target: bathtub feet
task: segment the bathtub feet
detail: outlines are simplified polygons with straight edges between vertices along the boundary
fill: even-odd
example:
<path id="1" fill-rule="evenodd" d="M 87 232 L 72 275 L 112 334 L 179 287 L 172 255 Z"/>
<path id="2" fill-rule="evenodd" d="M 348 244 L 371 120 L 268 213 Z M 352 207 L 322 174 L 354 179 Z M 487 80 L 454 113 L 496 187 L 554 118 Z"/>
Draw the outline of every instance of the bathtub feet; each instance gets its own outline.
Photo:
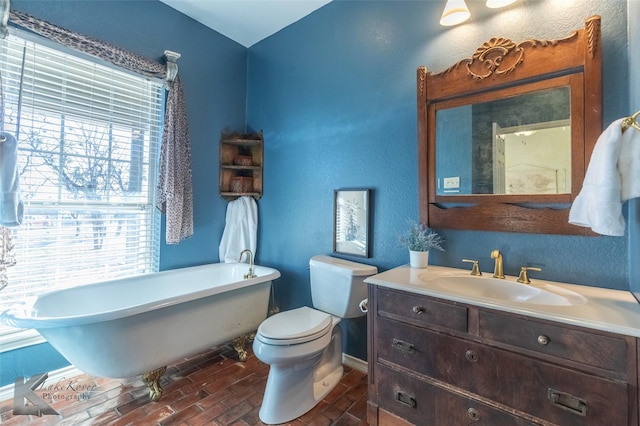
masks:
<path id="1" fill-rule="evenodd" d="M 163 367 L 142 375 L 142 379 L 149 389 L 150 395 L 150 399 L 155 402 L 159 401 L 162 395 L 163 390 L 159 382 L 162 375 L 166 372 L 167 366 Z"/>
<path id="2" fill-rule="evenodd" d="M 248 354 L 245 348 L 247 344 L 253 342 L 256 332 L 251 332 L 233 339 L 232 344 L 238 355 L 240 361 L 244 362 L 247 360 Z"/>

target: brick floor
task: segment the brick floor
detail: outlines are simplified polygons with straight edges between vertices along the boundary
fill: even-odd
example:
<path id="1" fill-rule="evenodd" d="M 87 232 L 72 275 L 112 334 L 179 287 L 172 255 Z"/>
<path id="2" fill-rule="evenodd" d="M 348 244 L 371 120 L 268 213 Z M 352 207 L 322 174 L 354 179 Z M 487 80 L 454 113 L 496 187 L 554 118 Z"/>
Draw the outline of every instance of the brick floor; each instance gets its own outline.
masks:
<path id="1" fill-rule="evenodd" d="M 39 389 L 35 392 L 60 414 L 37 416 L 13 414 L 13 400 L 0 402 L 0 423 L 4 426 L 31 425 L 155 425 L 170 426 L 231 425 L 236 426 L 263 425 L 258 416 L 268 373 L 268 366 L 259 361 L 250 350 L 246 363 L 238 361 L 234 350 L 229 346 L 222 346 L 190 358 L 169 367 L 160 382 L 165 392 L 159 402 L 150 401 L 147 389 L 141 379 L 108 379 L 82 375 L 61 382 L 60 391 Z M 345 373 L 340 383 L 314 409 L 288 424 L 298 426 L 337 426 L 366 425 L 366 402 L 367 376 L 358 371 L 345 366 Z"/>

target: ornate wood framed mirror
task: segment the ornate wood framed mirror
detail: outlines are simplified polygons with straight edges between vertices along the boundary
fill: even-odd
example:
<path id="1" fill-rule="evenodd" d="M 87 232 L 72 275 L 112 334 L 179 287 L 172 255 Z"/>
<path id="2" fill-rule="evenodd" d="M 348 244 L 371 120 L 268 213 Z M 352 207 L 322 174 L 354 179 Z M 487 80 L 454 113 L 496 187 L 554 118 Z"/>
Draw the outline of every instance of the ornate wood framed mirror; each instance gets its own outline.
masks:
<path id="1" fill-rule="evenodd" d="M 569 205 L 579 193 L 591 153 L 602 128 L 600 16 L 592 16 L 585 21 L 585 27 L 560 40 L 528 40 L 518 43 L 505 38 L 495 37 L 481 45 L 470 58 L 463 59 L 441 73 L 429 73 L 425 67 L 418 67 L 417 74 L 419 185 L 420 220 L 432 228 L 555 234 L 588 234 L 587 229 L 568 224 Z"/>

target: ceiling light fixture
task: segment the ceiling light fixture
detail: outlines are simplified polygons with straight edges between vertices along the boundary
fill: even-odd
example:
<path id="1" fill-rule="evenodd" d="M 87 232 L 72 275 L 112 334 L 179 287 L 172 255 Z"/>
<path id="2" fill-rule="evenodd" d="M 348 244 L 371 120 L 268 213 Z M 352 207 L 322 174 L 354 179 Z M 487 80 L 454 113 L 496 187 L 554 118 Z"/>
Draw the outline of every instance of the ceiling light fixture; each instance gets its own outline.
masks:
<path id="1" fill-rule="evenodd" d="M 442 16 L 440 20 L 440 24 L 444 26 L 451 26 L 459 24 L 467 20 L 470 16 L 470 12 L 464 0 L 447 0 Z"/>
<path id="2" fill-rule="evenodd" d="M 490 8 L 499 8 L 504 7 L 511 4 L 515 2 L 517 0 L 487 0 L 486 2 L 486 6 Z"/>

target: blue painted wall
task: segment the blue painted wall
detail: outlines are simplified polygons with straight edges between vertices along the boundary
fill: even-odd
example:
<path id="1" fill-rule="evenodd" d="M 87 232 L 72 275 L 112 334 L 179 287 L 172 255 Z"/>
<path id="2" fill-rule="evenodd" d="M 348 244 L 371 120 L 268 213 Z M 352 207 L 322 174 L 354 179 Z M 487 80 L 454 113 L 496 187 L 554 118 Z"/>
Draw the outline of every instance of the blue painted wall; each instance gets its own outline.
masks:
<path id="1" fill-rule="evenodd" d="M 626 2 L 621 0 L 520 1 L 504 10 L 488 10 L 482 2 L 468 2 L 473 18 L 463 25 L 447 29 L 437 24 L 445 1 L 335 1 L 248 49 L 248 126 L 265 131 L 265 191 L 260 203 L 260 231 L 259 262 L 279 268 L 283 274 L 276 284 L 276 299 L 283 310 L 311 303 L 307 265 L 311 255 L 332 253 L 333 189 L 345 187 L 373 188 L 373 239 L 372 258 L 364 260 L 382 270 L 407 263 L 407 252 L 397 245 L 397 236 L 405 230 L 407 218 L 418 218 L 417 146 L 416 139 L 416 68 L 423 64 L 433 71 L 440 71 L 462 58 L 468 57 L 485 41 L 494 36 L 506 36 L 514 40 L 563 38 L 584 24 L 586 17 L 601 14 L 604 61 L 604 125 L 628 113 L 627 26 Z M 463 231 L 442 231 L 447 241 L 445 253 L 435 252 L 431 258 L 434 264 L 462 267 L 461 258 L 479 259 L 483 272 L 492 270 L 491 249 L 500 249 L 504 255 L 506 274 L 515 275 L 522 265 L 536 265 L 543 269 L 538 278 L 628 290 L 628 238 L 555 236 Z M 366 328 L 363 320 L 343 322 L 346 329 L 346 352 L 366 360 Z"/>
<path id="2" fill-rule="evenodd" d="M 438 24 L 444 1 L 335 1 L 248 50 L 156 1 L 107 1 L 13 0 L 11 7 L 157 59 L 166 48 L 183 53 L 179 66 L 187 97 L 194 165 L 195 236 L 177 246 L 161 245 L 161 268 L 166 269 L 217 261 L 217 249 L 224 224 L 226 203 L 217 196 L 218 139 L 222 128 L 265 130 L 264 195 L 259 203 L 260 219 L 258 262 L 281 269 L 282 277 L 275 283 L 276 301 L 283 310 L 311 303 L 307 262 L 312 255 L 332 253 L 333 189 L 364 186 L 373 189 L 372 258 L 363 260 L 383 270 L 407 263 L 407 253 L 397 245 L 397 236 L 404 231 L 407 219 L 418 217 L 415 70 L 421 64 L 436 72 L 471 53 L 491 36 L 502 35 L 516 40 L 561 38 L 583 25 L 584 19 L 596 13 L 603 17 L 604 81 L 604 124 L 629 113 L 626 2 L 622 0 L 523 0 L 504 10 L 490 11 L 480 2 L 468 1 L 473 17 L 467 24 L 447 29 Z M 442 231 L 447 240 L 445 253 L 434 252 L 431 262 L 459 267 L 462 256 L 479 259 L 483 271 L 491 270 L 490 250 L 497 248 L 504 253 L 506 274 L 515 274 L 524 263 L 543 267 L 540 278 L 628 290 L 629 240 L 639 232 L 636 225 L 628 237 L 574 237 L 459 231 Z M 49 357 L 47 344 L 40 351 L 0 354 L 2 369 L 1 386 L 20 375 L 26 376 L 58 367 L 49 364 L 20 366 L 16 359 Z M 345 321 L 345 352 L 366 360 L 366 326 L 363 319 Z"/>
<path id="3" fill-rule="evenodd" d="M 160 245 L 160 266 L 163 270 L 218 261 L 218 246 L 224 225 L 226 202 L 218 196 L 218 164 L 220 132 L 226 128 L 230 130 L 244 130 L 246 119 L 246 48 L 157 1 L 131 1 L 11 0 L 11 7 L 66 28 L 91 36 L 160 61 L 165 49 L 182 53 L 178 65 L 186 96 L 192 149 L 194 204 L 194 236 L 178 245 Z M 13 382 L 16 377 L 51 371 L 69 364 L 47 344 L 42 344 L 35 347 L 0 353 L 0 386 Z"/>

